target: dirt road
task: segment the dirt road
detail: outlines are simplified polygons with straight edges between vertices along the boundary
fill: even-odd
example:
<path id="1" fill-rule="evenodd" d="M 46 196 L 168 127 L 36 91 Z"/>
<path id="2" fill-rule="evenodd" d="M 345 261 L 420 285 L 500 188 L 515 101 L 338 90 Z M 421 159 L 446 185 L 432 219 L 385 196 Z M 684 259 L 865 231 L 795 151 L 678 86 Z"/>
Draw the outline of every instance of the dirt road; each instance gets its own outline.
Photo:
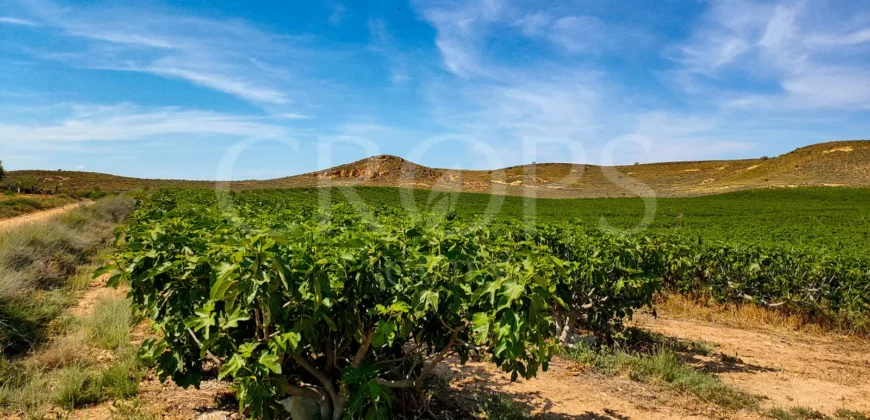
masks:
<path id="1" fill-rule="evenodd" d="M 0 220 L 0 232 L 19 226 L 45 220 L 52 217 L 74 209 L 80 206 L 85 206 L 92 205 L 94 201 L 84 201 L 68 204 L 63 206 L 41 211 L 19 216 L 4 220 Z"/>

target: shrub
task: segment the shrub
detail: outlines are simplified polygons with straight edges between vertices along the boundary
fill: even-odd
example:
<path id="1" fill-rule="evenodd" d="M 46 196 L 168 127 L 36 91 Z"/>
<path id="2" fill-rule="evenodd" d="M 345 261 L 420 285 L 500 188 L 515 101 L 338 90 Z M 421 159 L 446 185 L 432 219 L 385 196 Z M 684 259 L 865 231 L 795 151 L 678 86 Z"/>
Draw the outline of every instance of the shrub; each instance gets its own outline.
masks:
<path id="1" fill-rule="evenodd" d="M 654 273 L 665 268 L 652 241 L 638 242 L 609 235 L 563 231 L 532 233 L 512 224 L 489 226 L 463 220 L 403 217 L 384 210 L 371 220 L 339 205 L 329 214 L 303 209 L 277 231 L 236 227 L 221 214 L 198 203 L 178 203 L 174 197 L 158 195 L 134 215 L 132 224 L 117 238 L 121 251 L 115 255 L 111 282 L 129 281 L 134 307 L 155 319 L 161 338 L 147 341 L 142 351 L 144 359 L 156 362 L 158 374 L 185 386 L 199 383 L 205 359 L 220 367 L 219 377 L 233 378 L 241 408 L 256 417 L 272 418 L 284 409 L 279 402 L 289 397 L 315 399 L 326 417 L 388 415 L 394 406 L 394 389 L 419 388 L 440 362 L 453 353 L 464 363 L 472 350 L 482 354 L 514 378 L 535 376 L 557 350 L 553 340 L 579 322 L 603 333 L 635 308 L 649 302 L 657 286 Z M 553 313 L 565 318 L 558 332 L 553 323 Z"/>

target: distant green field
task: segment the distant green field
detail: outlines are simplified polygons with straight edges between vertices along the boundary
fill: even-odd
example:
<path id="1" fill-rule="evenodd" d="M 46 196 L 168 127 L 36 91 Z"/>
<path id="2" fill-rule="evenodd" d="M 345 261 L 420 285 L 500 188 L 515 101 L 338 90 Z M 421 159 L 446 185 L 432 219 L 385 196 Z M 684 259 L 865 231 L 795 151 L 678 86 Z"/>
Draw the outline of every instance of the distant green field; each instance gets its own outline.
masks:
<path id="1" fill-rule="evenodd" d="M 615 229 L 632 229 L 634 233 L 654 235 L 672 234 L 709 241 L 793 248 L 808 252 L 821 252 L 863 258 L 870 257 L 870 188 L 826 188 L 762 189 L 699 197 L 644 200 L 637 198 L 547 199 L 526 199 L 519 197 L 469 193 L 448 193 L 435 191 L 372 187 L 349 189 L 297 189 L 244 191 L 233 195 L 247 202 L 254 200 L 306 203 L 315 203 L 321 196 L 336 201 L 362 202 L 371 207 L 383 206 L 404 208 L 410 211 L 454 212 L 458 215 L 515 219 L 532 218 L 539 222 L 571 221 L 594 227 L 604 226 L 602 220 Z M 647 205 L 651 211 L 648 225 L 642 226 Z"/>

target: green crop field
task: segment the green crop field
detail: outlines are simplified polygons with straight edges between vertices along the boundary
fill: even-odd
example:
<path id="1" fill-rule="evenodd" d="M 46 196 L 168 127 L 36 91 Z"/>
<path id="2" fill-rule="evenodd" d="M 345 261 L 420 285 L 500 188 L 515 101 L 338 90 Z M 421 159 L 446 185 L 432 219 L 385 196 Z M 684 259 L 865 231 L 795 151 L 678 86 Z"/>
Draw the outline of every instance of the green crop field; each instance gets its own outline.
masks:
<path id="1" fill-rule="evenodd" d="M 319 398 L 321 414 L 385 417 L 403 390 L 418 388 L 447 354 L 455 351 L 464 362 L 473 349 L 515 377 L 533 377 L 549 360 L 577 325 L 607 340 L 625 317 L 650 304 L 661 289 L 735 303 L 749 302 L 794 311 L 864 319 L 870 311 L 870 260 L 866 256 L 870 189 L 760 190 L 708 197 L 653 200 L 621 199 L 532 200 L 523 198 L 378 188 L 263 190 L 216 194 L 213 190 L 165 189 L 145 198 L 119 233 L 114 261 L 99 272 L 113 272 L 109 283 L 129 282 L 134 306 L 154 320 L 161 338 L 145 342 L 144 357 L 158 365 L 158 374 L 185 385 L 199 383 L 205 359 L 220 366 L 220 377 L 234 380 L 240 407 L 252 415 L 269 418 L 281 411 L 280 400 L 292 395 Z M 656 212 L 641 225 L 652 204 Z"/>
<path id="2" fill-rule="evenodd" d="M 569 222 L 591 227 L 602 227 L 602 218 L 613 229 L 630 231 L 637 234 L 658 235 L 674 234 L 686 238 L 784 248 L 859 258 L 870 258 L 867 245 L 870 241 L 870 188 L 830 188 L 762 189 L 699 197 L 649 199 L 629 198 L 551 199 L 525 199 L 521 197 L 470 193 L 448 193 L 436 191 L 372 187 L 353 188 L 261 190 L 233 193 L 231 200 L 258 201 L 278 208 L 269 210 L 281 212 L 286 203 L 312 207 L 325 196 L 327 201 L 362 203 L 369 208 L 384 206 L 412 212 L 453 212 L 464 217 L 490 217 L 502 220 L 531 218 L 536 222 Z M 652 212 L 644 225 L 647 210 Z"/>

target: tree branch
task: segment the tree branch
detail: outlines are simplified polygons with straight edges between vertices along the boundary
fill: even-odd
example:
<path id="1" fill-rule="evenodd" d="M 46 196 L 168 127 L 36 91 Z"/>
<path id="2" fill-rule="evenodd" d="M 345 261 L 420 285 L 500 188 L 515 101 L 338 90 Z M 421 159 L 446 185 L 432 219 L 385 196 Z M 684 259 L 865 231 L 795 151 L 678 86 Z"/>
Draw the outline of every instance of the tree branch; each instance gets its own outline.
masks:
<path id="1" fill-rule="evenodd" d="M 256 325 L 256 330 L 255 337 L 260 338 L 261 332 L 263 328 L 260 317 L 260 313 L 259 309 L 255 308 L 254 311 L 254 317 Z M 265 335 L 262 336 L 265 338 Z"/>
<path id="2" fill-rule="evenodd" d="M 208 350 L 204 348 L 202 344 L 196 336 L 192 329 L 188 328 L 187 327 L 187 331 L 192 338 L 201 349 L 205 350 L 207 356 L 219 366 L 220 368 L 223 364 L 223 362 Z"/>
<path id="3" fill-rule="evenodd" d="M 429 375 L 433 372 L 435 368 L 451 351 L 454 346 L 457 342 L 457 334 L 465 328 L 464 326 L 454 330 L 447 345 L 440 351 L 436 357 L 431 360 L 428 364 L 424 366 L 417 378 L 413 380 L 389 380 L 378 378 L 377 383 L 382 386 L 389 388 L 418 388 Z"/>
<path id="4" fill-rule="evenodd" d="M 351 367 L 357 368 L 364 358 L 371 344 L 371 340 L 373 335 L 375 331 L 373 330 L 366 334 L 363 338 L 360 349 L 357 352 L 354 358 L 351 363 Z"/>
<path id="5" fill-rule="evenodd" d="M 330 378 L 316 368 L 307 360 L 301 356 L 293 353 L 290 353 L 291 357 L 302 367 L 317 379 L 323 386 L 324 390 L 328 393 L 333 405 L 333 419 L 337 420 L 341 418 L 344 409 L 345 401 L 344 397 L 337 392 Z"/>
<path id="6" fill-rule="evenodd" d="M 332 339 L 328 337 L 326 344 L 326 355 L 327 359 L 326 364 L 326 371 L 329 372 L 333 371 L 335 363 L 335 359 L 336 355 L 335 351 L 335 347 Z"/>

